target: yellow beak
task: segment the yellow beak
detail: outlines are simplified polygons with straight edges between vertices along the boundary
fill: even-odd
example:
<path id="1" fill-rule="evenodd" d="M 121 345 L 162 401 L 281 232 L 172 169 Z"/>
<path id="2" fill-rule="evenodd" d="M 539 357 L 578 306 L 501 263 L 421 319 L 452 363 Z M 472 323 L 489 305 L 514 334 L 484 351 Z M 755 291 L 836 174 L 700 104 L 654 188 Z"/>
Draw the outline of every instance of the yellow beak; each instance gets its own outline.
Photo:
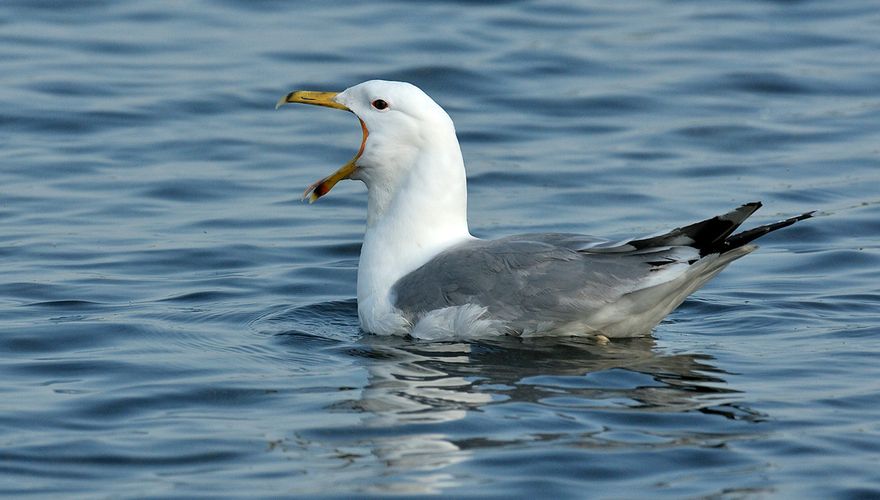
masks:
<path id="1" fill-rule="evenodd" d="M 304 192 L 302 198 L 307 199 L 312 203 L 329 192 L 340 180 L 350 178 L 357 168 L 356 163 L 363 153 L 368 135 L 368 131 L 364 122 L 359 118 L 363 133 L 363 138 L 358 152 L 352 159 L 330 175 L 310 185 Z M 276 108 L 288 103 L 298 103 L 322 106 L 352 112 L 349 108 L 335 101 L 336 92 L 302 91 L 296 91 L 288 94 L 280 99 L 276 104 Z"/>
<path id="2" fill-rule="evenodd" d="M 335 96 L 339 94 L 335 92 L 307 91 L 294 91 L 281 98 L 276 104 L 276 109 L 287 103 L 299 103 L 315 105 L 333 108 L 348 111 L 352 110 L 334 100 Z"/>

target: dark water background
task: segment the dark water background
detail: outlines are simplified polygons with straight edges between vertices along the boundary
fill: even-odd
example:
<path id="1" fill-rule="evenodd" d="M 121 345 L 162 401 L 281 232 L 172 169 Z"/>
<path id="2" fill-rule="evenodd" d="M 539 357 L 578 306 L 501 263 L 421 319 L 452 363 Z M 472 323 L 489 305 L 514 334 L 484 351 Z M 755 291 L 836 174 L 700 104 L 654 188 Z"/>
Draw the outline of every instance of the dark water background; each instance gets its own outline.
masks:
<path id="1" fill-rule="evenodd" d="M 880 4 L 874 1 L 612 2 L 463 2 L 99 1 L 3 0 L 0 14 L 0 495 L 77 498 L 436 494 L 459 496 L 738 498 L 763 497 L 880 497 Z M 736 263 L 659 325 L 653 338 L 598 344 L 576 339 L 427 343 L 363 335 L 357 325 L 354 281 L 366 203 L 362 185 L 345 182 L 313 207 L 299 203 L 300 190 L 350 158 L 360 141 L 358 123 L 345 113 L 301 107 L 272 111 L 277 98 L 294 88 L 338 90 L 370 78 L 403 79 L 425 88 L 455 119 L 469 170 L 471 231 L 484 238 L 537 230 L 563 230 L 618 237 L 651 233 L 703 218 L 755 199 L 765 201 L 756 223 L 816 209 L 821 216 L 765 238 L 759 251 Z"/>

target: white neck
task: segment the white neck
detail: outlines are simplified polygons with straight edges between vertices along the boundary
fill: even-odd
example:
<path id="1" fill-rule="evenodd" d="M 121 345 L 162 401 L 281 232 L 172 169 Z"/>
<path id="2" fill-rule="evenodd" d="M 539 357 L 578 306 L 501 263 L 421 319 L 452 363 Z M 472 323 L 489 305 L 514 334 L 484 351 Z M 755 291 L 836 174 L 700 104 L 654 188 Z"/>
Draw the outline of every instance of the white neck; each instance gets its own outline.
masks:
<path id="1" fill-rule="evenodd" d="M 389 316 L 394 316 L 389 292 L 397 280 L 425 263 L 445 249 L 470 237 L 467 222 L 466 176 L 459 146 L 453 129 L 427 144 L 400 157 L 399 165 L 385 165 L 381 168 L 364 167 L 361 177 L 368 186 L 368 218 L 358 271 L 358 294 L 359 314 L 362 326 L 369 331 L 381 333 L 396 329 L 386 324 Z"/>

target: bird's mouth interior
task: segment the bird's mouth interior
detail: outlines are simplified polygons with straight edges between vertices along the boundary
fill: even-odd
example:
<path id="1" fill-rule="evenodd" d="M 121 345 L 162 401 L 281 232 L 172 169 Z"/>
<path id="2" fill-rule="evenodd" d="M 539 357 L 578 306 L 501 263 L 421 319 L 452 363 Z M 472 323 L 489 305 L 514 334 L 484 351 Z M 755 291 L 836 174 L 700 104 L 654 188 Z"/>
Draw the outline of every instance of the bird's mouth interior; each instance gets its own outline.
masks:
<path id="1" fill-rule="evenodd" d="M 329 192 L 340 180 L 350 178 L 357 168 L 356 162 L 363 154 L 369 133 L 364 121 L 358 117 L 363 133 L 363 137 L 359 150 L 353 158 L 333 173 L 307 187 L 302 196 L 303 200 L 308 199 L 312 203 Z M 276 109 L 287 103 L 298 103 L 322 106 L 353 112 L 352 110 L 334 100 L 337 92 L 296 91 L 288 94 L 280 99 L 276 105 Z"/>
<path id="2" fill-rule="evenodd" d="M 307 199 L 312 203 L 329 192 L 335 185 L 339 181 L 350 177 L 357 168 L 356 163 L 363 153 L 369 133 L 365 123 L 359 118 L 363 134 L 362 142 L 358 151 L 352 159 L 330 175 L 314 183 L 307 187 L 302 196 L 303 200 Z"/>

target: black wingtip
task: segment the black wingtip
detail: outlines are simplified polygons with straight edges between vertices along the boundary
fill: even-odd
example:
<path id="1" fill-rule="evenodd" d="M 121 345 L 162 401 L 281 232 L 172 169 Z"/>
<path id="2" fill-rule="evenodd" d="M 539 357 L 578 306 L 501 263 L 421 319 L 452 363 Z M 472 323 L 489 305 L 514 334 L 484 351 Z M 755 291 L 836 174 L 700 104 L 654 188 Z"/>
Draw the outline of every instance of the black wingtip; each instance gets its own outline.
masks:
<path id="1" fill-rule="evenodd" d="M 799 221 L 812 217 L 815 211 L 807 212 L 797 216 L 778 222 L 757 227 L 737 234 L 732 234 L 743 222 L 762 206 L 762 202 L 755 201 L 741 205 L 735 209 L 723 214 L 686 226 L 675 229 L 662 235 L 641 239 L 631 240 L 628 244 L 636 249 L 640 249 L 670 245 L 687 245 L 699 250 L 701 257 L 711 254 L 722 253 L 741 247 L 758 238 L 768 233 L 791 225 Z"/>
<path id="2" fill-rule="evenodd" d="M 760 237 L 775 231 L 792 225 L 802 220 L 812 218 L 816 211 L 810 211 L 778 222 L 764 225 L 733 235 L 725 240 L 721 249 L 721 253 L 723 253 L 741 247 Z"/>
<path id="3" fill-rule="evenodd" d="M 630 241 L 629 244 L 637 248 L 644 248 L 674 244 L 678 245 L 687 244 L 699 249 L 702 255 L 716 252 L 723 248 L 725 240 L 750 216 L 763 205 L 759 201 L 744 204 L 726 213 L 686 226 L 677 228 L 667 233 L 658 236 Z"/>

